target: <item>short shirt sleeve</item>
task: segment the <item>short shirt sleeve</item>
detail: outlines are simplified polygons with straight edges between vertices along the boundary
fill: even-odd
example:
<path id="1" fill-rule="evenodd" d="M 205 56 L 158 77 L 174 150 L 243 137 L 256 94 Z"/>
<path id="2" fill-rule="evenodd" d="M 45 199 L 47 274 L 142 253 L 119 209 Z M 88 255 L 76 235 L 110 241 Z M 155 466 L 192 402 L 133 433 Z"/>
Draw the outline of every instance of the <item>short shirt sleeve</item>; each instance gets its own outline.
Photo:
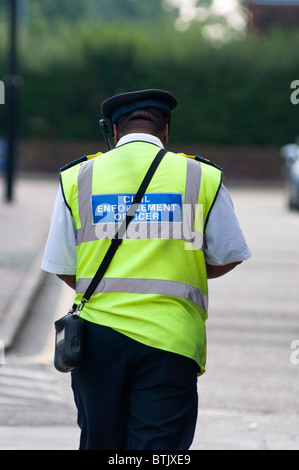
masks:
<path id="1" fill-rule="evenodd" d="M 52 213 L 51 223 L 41 268 L 45 271 L 55 274 L 68 275 L 75 275 L 76 273 L 77 256 L 76 247 L 76 231 L 75 222 L 70 211 L 66 205 L 62 193 L 61 186 L 59 186 L 56 199 Z"/>
<path id="2" fill-rule="evenodd" d="M 208 264 L 216 266 L 224 265 L 232 263 L 245 261 L 251 257 L 251 253 L 248 247 L 234 210 L 233 203 L 229 193 L 222 184 L 213 207 L 211 211 L 204 235 L 204 247 L 205 259 Z"/>

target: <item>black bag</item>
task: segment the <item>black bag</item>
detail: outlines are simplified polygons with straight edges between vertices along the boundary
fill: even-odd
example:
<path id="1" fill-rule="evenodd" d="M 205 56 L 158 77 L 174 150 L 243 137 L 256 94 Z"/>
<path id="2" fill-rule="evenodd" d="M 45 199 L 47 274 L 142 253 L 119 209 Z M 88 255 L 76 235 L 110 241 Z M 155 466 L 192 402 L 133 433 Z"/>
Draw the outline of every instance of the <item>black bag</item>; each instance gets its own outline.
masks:
<path id="1" fill-rule="evenodd" d="M 139 189 L 128 211 L 124 220 L 115 236 L 112 240 L 109 248 L 98 270 L 82 298 L 80 305 L 74 304 L 69 313 L 54 323 L 56 333 L 55 340 L 55 345 L 54 366 L 60 372 L 69 372 L 79 365 L 83 359 L 84 337 L 84 321 L 80 316 L 82 310 L 84 306 L 88 301 L 105 273 L 113 257 L 122 241 L 129 224 L 133 219 L 146 190 L 154 174 L 166 152 L 164 149 L 161 149 L 156 156 L 143 180 Z"/>
<path id="2" fill-rule="evenodd" d="M 55 351 L 54 364 L 56 369 L 61 372 L 69 372 L 80 364 L 83 356 L 84 336 L 84 320 L 79 316 L 77 312 L 70 311 L 68 314 L 58 320 L 54 323 L 56 332 L 55 345 Z"/>

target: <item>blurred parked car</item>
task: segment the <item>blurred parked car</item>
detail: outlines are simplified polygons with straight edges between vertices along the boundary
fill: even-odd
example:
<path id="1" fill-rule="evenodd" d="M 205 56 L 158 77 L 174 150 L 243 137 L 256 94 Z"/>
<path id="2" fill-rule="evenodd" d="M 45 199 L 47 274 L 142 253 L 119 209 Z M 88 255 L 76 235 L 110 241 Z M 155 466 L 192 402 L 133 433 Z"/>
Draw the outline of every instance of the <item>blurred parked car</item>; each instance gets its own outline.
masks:
<path id="1" fill-rule="evenodd" d="M 280 151 L 281 155 L 285 161 L 284 166 L 284 175 L 286 183 L 288 205 L 290 209 L 299 210 L 299 135 L 297 139 L 294 144 L 288 144 L 283 146 Z"/>

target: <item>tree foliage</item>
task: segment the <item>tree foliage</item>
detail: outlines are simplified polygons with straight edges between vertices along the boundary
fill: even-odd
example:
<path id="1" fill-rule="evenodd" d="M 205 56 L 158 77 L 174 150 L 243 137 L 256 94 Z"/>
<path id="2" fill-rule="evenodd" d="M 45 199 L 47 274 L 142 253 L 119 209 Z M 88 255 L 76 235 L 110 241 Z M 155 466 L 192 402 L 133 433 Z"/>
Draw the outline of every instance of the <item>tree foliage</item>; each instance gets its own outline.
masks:
<path id="1" fill-rule="evenodd" d="M 20 45 L 20 72 L 24 79 L 24 84 L 21 90 L 21 108 L 20 131 L 23 138 L 31 137 L 61 139 L 97 139 L 99 135 L 100 102 L 115 93 L 148 88 L 159 88 L 171 90 L 178 97 L 179 105 L 173 116 L 171 129 L 173 142 L 182 142 L 249 145 L 281 145 L 294 139 L 298 133 L 298 106 L 293 105 L 290 100 L 292 82 L 299 79 L 299 33 L 295 31 L 276 31 L 266 36 L 249 34 L 244 39 L 223 44 L 209 42 L 204 39 L 199 24 L 194 24 L 185 32 L 177 32 L 165 17 L 158 22 L 149 23 L 141 20 L 123 21 L 87 21 L 84 15 L 92 14 L 86 9 L 82 10 L 84 2 L 73 0 L 61 2 L 65 9 L 59 11 L 59 2 L 55 0 L 31 0 L 30 5 L 38 5 L 49 16 L 47 21 L 55 22 L 55 29 L 47 28 L 34 32 L 25 27 L 22 31 Z M 6 51 L 0 47 L 0 80 L 6 73 Z M 126 1 L 137 9 L 161 2 L 138 2 L 134 0 Z M 56 15 L 67 15 L 72 10 L 73 22 L 55 21 Z M 4 129 L 4 105 L 0 110 L 0 135 Z M 89 8 L 93 5 L 104 8 L 105 0 L 98 2 L 91 0 L 87 3 Z M 106 5 L 114 5 L 120 8 L 124 0 L 108 0 Z M 38 16 L 41 22 L 41 9 Z"/>
<path id="2" fill-rule="evenodd" d="M 157 21 L 166 13 L 163 7 L 163 0 L 152 0 L 148 1 L 130 0 L 37 0 L 19 0 L 19 16 L 30 28 L 34 29 L 41 25 L 45 26 L 48 25 L 52 28 L 61 23 L 73 24 L 80 22 L 89 22 L 94 23 L 98 21 L 118 21 L 128 20 L 132 21 L 139 20 L 143 18 L 149 21 Z M 9 0 L 1 1 L 0 8 L 0 18 L 6 17 L 8 10 Z"/>

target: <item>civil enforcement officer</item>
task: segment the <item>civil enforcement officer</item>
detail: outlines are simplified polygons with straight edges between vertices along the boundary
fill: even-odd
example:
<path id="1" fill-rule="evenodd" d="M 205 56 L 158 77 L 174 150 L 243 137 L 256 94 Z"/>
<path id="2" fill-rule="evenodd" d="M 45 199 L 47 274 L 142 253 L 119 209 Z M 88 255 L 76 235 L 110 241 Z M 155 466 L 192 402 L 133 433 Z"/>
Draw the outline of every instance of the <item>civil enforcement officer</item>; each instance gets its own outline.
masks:
<path id="1" fill-rule="evenodd" d="M 88 303 L 84 307 L 81 315 L 86 321 L 84 361 L 81 365 L 72 371 L 72 386 L 81 430 L 80 449 L 185 450 L 189 448 L 194 437 L 197 415 L 197 377 L 205 372 L 206 350 L 205 324 L 207 317 L 208 294 L 207 279 L 222 276 L 251 256 L 234 211 L 230 197 L 222 182 L 222 170 L 200 158 L 167 152 L 153 177 L 127 234 L 98 287 Z M 123 217 L 125 204 L 129 205 L 156 153 L 167 144 L 172 110 L 177 106 L 177 100 L 171 93 L 161 90 L 145 90 L 113 96 L 102 104 L 102 112 L 114 134 L 116 147 L 106 153 L 89 156 L 66 167 L 61 173 L 61 182 L 56 201 L 42 268 L 56 275 L 76 290 L 76 303 L 80 302 L 86 288 L 93 277 L 116 231 L 117 219 Z"/>

